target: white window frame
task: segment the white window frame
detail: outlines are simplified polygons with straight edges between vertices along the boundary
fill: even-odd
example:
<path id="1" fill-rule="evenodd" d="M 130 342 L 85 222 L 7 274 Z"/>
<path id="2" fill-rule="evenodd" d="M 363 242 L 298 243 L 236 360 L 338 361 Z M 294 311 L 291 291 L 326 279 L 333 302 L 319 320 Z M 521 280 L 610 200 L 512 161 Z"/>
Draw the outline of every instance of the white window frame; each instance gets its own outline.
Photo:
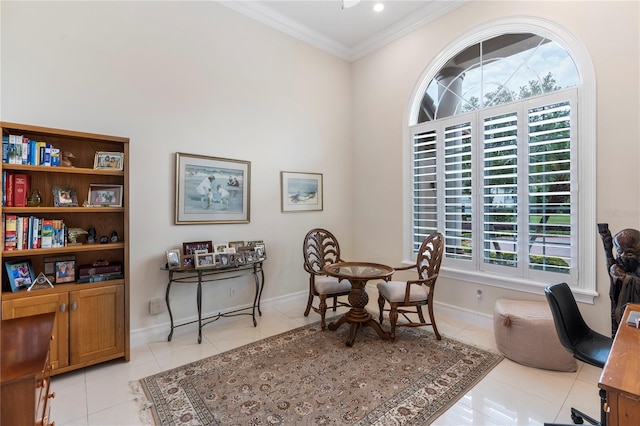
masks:
<path id="1" fill-rule="evenodd" d="M 593 304 L 598 294 L 596 290 L 596 250 L 597 246 L 596 211 L 596 93 L 594 68 L 586 47 L 564 28 L 550 21 L 532 17 L 511 17 L 488 22 L 470 30 L 448 45 L 427 67 L 415 86 L 405 111 L 404 148 L 403 156 L 404 172 L 403 184 L 404 204 L 404 257 L 409 263 L 416 258 L 413 249 L 413 174 L 412 159 L 413 141 L 410 128 L 416 125 L 421 100 L 428 85 L 435 75 L 446 63 L 449 58 L 469 46 L 506 33 L 534 33 L 554 41 L 566 50 L 576 65 L 580 78 L 577 99 L 577 156 L 578 164 L 577 181 L 572 189 L 577 196 L 577 225 L 575 229 L 579 249 L 577 253 L 578 265 L 576 285 L 571 286 L 575 297 L 579 301 Z M 555 282 L 494 274 L 489 272 L 464 270 L 443 264 L 440 273 L 442 277 L 542 295 L 546 286 Z M 474 215 L 479 213 L 474 206 Z"/>

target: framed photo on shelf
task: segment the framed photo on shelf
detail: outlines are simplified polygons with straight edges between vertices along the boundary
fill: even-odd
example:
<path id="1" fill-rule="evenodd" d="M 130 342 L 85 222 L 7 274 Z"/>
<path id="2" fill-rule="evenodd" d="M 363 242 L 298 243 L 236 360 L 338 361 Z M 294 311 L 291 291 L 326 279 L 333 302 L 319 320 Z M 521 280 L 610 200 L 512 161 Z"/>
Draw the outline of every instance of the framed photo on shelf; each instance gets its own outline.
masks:
<path id="1" fill-rule="evenodd" d="M 69 260 L 67 261 L 59 261 L 55 263 L 55 279 L 56 283 L 73 282 L 75 281 L 75 260 Z"/>
<path id="2" fill-rule="evenodd" d="M 193 269 L 195 266 L 195 260 L 194 255 L 183 255 L 181 258 L 181 267 L 184 269 Z"/>
<path id="3" fill-rule="evenodd" d="M 228 245 L 225 243 L 216 243 L 214 252 L 217 253 L 225 253 L 228 248 Z"/>
<path id="4" fill-rule="evenodd" d="M 246 246 L 244 241 L 231 241 L 227 243 L 229 248 L 234 248 L 236 253 L 237 252 L 238 252 L 240 247 Z"/>
<path id="5" fill-rule="evenodd" d="M 205 253 L 209 253 L 213 252 L 213 248 L 212 241 L 201 241 L 197 242 L 187 242 L 183 243 L 183 255 L 195 255 L 197 251 L 204 251 Z"/>
<path id="6" fill-rule="evenodd" d="M 75 189 L 68 187 L 64 187 L 56 186 L 52 188 L 54 204 L 55 207 L 78 207 L 77 195 Z"/>
<path id="7" fill-rule="evenodd" d="M 166 251 L 167 265 L 168 269 L 173 269 L 181 267 L 180 250 L 179 248 L 175 248 Z"/>
<path id="8" fill-rule="evenodd" d="M 229 253 L 216 253 L 215 255 L 217 264 L 222 267 L 227 267 L 234 266 L 236 265 L 232 262 L 234 261 L 233 254 Z"/>
<path id="9" fill-rule="evenodd" d="M 123 191 L 123 185 L 114 185 L 90 184 L 88 194 L 89 206 L 116 207 L 122 207 Z"/>
<path id="10" fill-rule="evenodd" d="M 50 282 L 55 283 L 56 271 L 56 263 L 67 261 L 75 261 L 76 257 L 72 255 L 64 255 L 66 256 L 45 257 L 43 260 L 43 267 L 44 265 L 43 271 L 46 276 Z"/>
<path id="11" fill-rule="evenodd" d="M 250 223 L 250 162 L 246 161 L 181 153 L 176 153 L 175 212 L 175 224 L 207 224 Z"/>
<path id="12" fill-rule="evenodd" d="M 35 273 L 31 261 L 27 259 L 28 260 L 6 261 L 5 266 L 12 292 L 24 289 L 28 289 L 35 281 Z"/>
<path id="13" fill-rule="evenodd" d="M 216 254 L 208 252 L 210 253 L 197 253 L 195 256 L 195 267 L 198 268 L 210 267 L 215 266 L 215 255 Z"/>
<path id="14" fill-rule="evenodd" d="M 323 175 L 319 173 L 305 173 L 281 171 L 281 212 L 290 212 L 323 211 Z"/>
<path id="15" fill-rule="evenodd" d="M 99 151 L 95 153 L 94 165 L 94 169 L 99 170 L 124 170 L 124 153 L 118 152 L 105 152 Z"/>

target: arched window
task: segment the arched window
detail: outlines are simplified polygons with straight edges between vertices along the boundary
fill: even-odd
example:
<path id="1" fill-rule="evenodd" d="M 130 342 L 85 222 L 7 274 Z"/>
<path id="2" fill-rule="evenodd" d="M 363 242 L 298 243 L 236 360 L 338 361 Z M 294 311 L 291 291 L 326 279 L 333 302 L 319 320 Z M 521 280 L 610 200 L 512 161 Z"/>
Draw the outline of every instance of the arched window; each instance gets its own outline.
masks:
<path id="1" fill-rule="evenodd" d="M 595 281 L 583 283 L 582 243 L 596 240 L 585 236 L 581 206 L 587 205 L 594 216 L 595 202 L 584 195 L 588 190 L 579 191 L 580 175 L 592 180 L 595 172 L 585 160 L 592 157 L 580 155 L 580 150 L 589 150 L 589 138 L 580 137 L 586 131 L 577 105 L 584 92 L 590 90 L 581 77 L 580 67 L 561 38 L 546 28 L 534 28 L 524 24 L 519 31 L 511 23 L 504 31 L 494 28 L 476 32 L 440 55 L 441 59 L 427 69 L 412 100 L 409 130 L 411 141 L 411 221 L 410 228 L 412 253 L 416 250 L 427 235 L 437 230 L 445 235 L 446 243 L 443 270 L 452 276 L 475 281 L 491 280 L 492 284 L 538 292 L 548 283 L 566 281 L 589 299 L 595 295 Z M 591 232 L 596 234 L 595 223 Z"/>

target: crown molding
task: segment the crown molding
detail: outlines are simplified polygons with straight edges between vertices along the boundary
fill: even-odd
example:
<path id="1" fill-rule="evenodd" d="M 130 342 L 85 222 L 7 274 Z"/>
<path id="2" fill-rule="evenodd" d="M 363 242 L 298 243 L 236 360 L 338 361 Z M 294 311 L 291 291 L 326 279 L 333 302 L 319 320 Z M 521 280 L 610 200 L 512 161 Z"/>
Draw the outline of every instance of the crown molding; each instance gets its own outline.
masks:
<path id="1" fill-rule="evenodd" d="M 258 2 L 245 1 L 220 0 L 216 2 L 243 15 L 289 35 L 310 45 L 314 46 L 346 61 L 352 62 L 410 33 L 443 16 L 466 3 L 468 0 L 434 1 L 420 10 L 352 48 L 344 45 Z"/>

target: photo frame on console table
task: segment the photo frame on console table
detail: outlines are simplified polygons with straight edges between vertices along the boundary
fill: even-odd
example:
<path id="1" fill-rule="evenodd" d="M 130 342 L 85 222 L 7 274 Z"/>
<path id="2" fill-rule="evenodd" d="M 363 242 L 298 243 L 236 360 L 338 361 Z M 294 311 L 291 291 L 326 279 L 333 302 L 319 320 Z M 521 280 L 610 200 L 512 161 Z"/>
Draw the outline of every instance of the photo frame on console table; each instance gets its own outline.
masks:
<path id="1" fill-rule="evenodd" d="M 215 224 L 250 223 L 250 176 L 251 162 L 247 161 L 183 153 L 177 152 L 176 156 L 175 209 L 175 224 Z"/>
<path id="2" fill-rule="evenodd" d="M 281 212 L 288 212 L 323 211 L 323 175 L 319 173 L 305 173 L 281 171 Z"/>

